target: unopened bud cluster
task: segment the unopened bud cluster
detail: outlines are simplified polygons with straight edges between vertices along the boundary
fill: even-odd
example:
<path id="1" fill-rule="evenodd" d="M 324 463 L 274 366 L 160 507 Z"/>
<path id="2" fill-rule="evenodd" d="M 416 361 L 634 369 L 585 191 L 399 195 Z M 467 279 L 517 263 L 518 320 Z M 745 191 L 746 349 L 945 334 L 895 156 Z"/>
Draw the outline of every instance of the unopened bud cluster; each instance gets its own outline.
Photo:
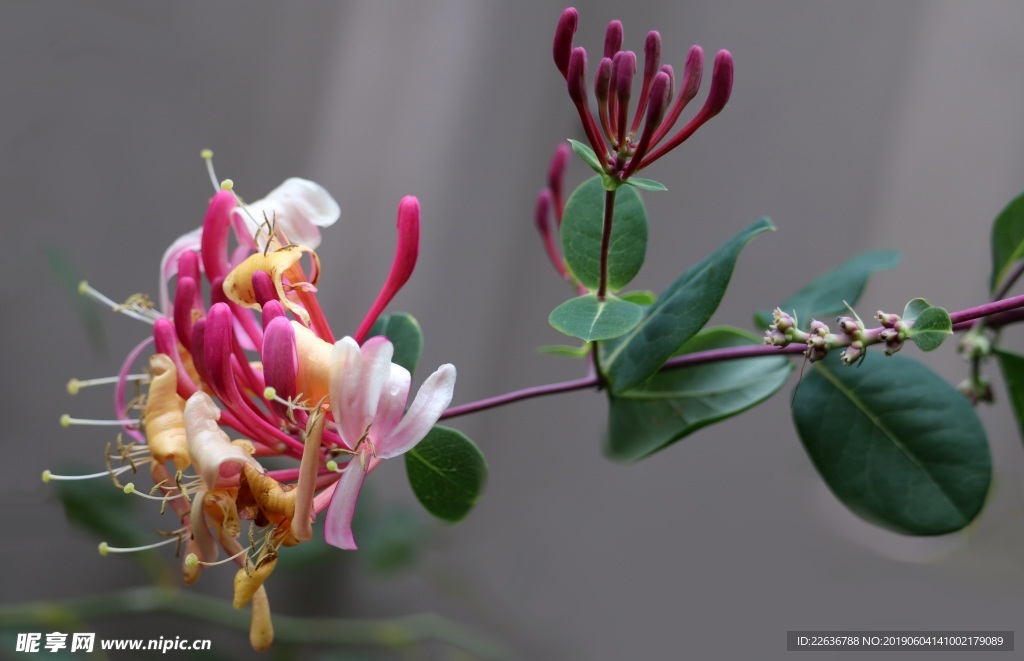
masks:
<path id="1" fill-rule="evenodd" d="M 841 316 L 836 319 L 839 332 L 834 334 L 826 324 L 818 320 L 812 320 L 806 332 L 799 329 L 797 320 L 777 307 L 773 314 L 773 322 L 765 333 L 764 344 L 771 346 L 784 347 L 795 342 L 806 344 L 805 356 L 812 362 L 825 358 L 832 349 L 843 348 L 841 359 L 843 363 L 849 365 L 863 358 L 867 347 L 874 344 L 884 344 L 884 354 L 890 356 L 901 349 L 906 338 L 909 327 L 898 315 L 879 311 L 876 317 L 881 324 L 878 328 L 866 328 L 859 318 Z"/>

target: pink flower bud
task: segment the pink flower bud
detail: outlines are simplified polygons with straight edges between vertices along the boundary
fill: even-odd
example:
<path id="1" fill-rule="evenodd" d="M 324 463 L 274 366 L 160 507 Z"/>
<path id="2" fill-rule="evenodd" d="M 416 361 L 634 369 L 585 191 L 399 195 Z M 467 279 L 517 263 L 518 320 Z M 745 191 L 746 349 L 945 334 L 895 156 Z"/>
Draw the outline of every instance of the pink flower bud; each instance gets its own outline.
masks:
<path id="1" fill-rule="evenodd" d="M 703 52 L 700 46 L 695 45 L 690 48 L 685 65 L 680 93 L 664 121 L 652 140 L 653 144 L 657 145 L 672 128 L 687 105 L 696 95 L 699 90 L 702 77 L 703 63 Z"/>
<path id="2" fill-rule="evenodd" d="M 553 55 L 556 66 L 565 79 L 568 75 L 568 69 L 573 41 L 573 36 L 577 29 L 578 21 L 578 11 L 570 6 L 563 11 L 557 24 L 553 47 Z"/>
<path id="3" fill-rule="evenodd" d="M 578 106 L 585 105 L 587 101 L 586 82 L 586 78 L 587 58 L 585 49 L 581 47 L 573 48 L 569 61 L 567 73 L 567 84 L 569 95 L 574 104 Z"/>
<path id="4" fill-rule="evenodd" d="M 650 92 L 645 126 L 639 142 L 633 155 L 623 173 L 623 179 L 627 178 L 635 172 L 651 144 L 651 140 L 662 120 L 669 102 L 668 91 L 670 84 L 669 76 L 663 72 L 659 72 L 655 77 Z"/>
<path id="5" fill-rule="evenodd" d="M 612 69 L 612 60 L 609 58 L 602 58 L 597 69 L 595 81 L 595 96 L 598 104 L 599 118 L 600 123 L 605 135 L 609 140 L 613 139 L 612 131 L 609 116 L 609 92 L 611 83 Z"/>
<path id="6" fill-rule="evenodd" d="M 631 51 L 619 51 L 613 59 L 612 74 L 612 82 L 614 97 L 616 101 L 611 120 L 615 129 L 615 142 L 620 149 L 623 147 L 627 138 L 626 127 L 632 84 L 636 69 L 636 55 Z"/>
<path id="7" fill-rule="evenodd" d="M 264 336 L 261 354 L 263 365 L 263 371 L 266 385 L 273 387 L 281 398 L 288 399 L 296 396 L 296 381 L 298 369 L 298 358 L 293 327 L 285 317 L 281 316 L 272 320 L 267 326 Z M 271 400 L 270 404 L 280 416 L 286 417 L 288 413 L 287 408 L 279 402 Z"/>
<path id="8" fill-rule="evenodd" d="M 549 167 L 547 178 L 548 187 L 551 191 L 553 207 L 556 216 L 560 223 L 561 216 L 561 212 L 564 206 L 563 197 L 565 175 L 570 159 L 571 153 L 571 149 L 567 143 L 561 143 L 556 149 L 552 157 Z"/>
<path id="9" fill-rule="evenodd" d="M 271 275 L 262 269 L 258 269 L 253 272 L 251 280 L 254 294 L 255 302 L 262 306 L 269 301 L 278 301 L 278 294 L 276 290 L 276 286 Z"/>
<path id="10" fill-rule="evenodd" d="M 660 34 L 656 31 L 649 32 L 645 41 L 644 56 L 644 73 L 637 110 L 631 127 L 630 132 L 635 134 L 639 127 L 642 118 L 646 109 L 649 97 L 649 91 L 654 77 L 657 73 L 660 64 L 661 44 Z"/>
<path id="11" fill-rule="evenodd" d="M 606 34 L 604 46 L 604 57 L 613 58 L 621 49 L 623 41 L 623 27 L 621 22 L 617 20 L 613 20 L 609 24 L 606 30 Z"/>
<path id="12" fill-rule="evenodd" d="M 731 54 L 728 50 L 720 50 L 716 56 L 713 70 L 711 87 L 708 98 L 702 111 L 706 116 L 705 120 L 717 115 L 725 106 L 731 95 L 734 72 L 734 63 Z"/>
<path id="13" fill-rule="evenodd" d="M 187 350 L 191 350 L 191 335 L 192 331 L 194 303 L 198 289 L 196 280 L 189 276 L 182 276 L 179 270 L 173 310 L 174 325 L 178 339 Z"/>
<path id="14" fill-rule="evenodd" d="M 210 203 L 204 220 L 201 241 L 201 254 L 207 277 L 211 280 L 219 276 L 223 277 L 227 275 L 230 269 L 227 253 L 227 245 L 231 222 L 231 213 L 237 203 L 233 193 L 227 190 L 221 190 L 214 195 Z"/>
<path id="15" fill-rule="evenodd" d="M 357 342 L 362 342 L 382 311 L 409 279 L 417 262 L 420 230 L 420 206 L 417 198 L 413 196 L 405 196 L 399 204 L 397 225 L 398 235 L 396 250 L 391 268 L 386 280 L 378 296 L 360 325 L 355 337 Z"/>

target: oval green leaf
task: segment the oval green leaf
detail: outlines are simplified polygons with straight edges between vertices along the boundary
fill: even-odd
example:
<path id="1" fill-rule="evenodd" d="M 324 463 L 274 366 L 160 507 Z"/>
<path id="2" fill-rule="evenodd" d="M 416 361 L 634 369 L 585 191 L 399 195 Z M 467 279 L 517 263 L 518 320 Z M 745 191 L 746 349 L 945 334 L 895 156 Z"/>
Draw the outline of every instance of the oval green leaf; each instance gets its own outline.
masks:
<path id="1" fill-rule="evenodd" d="M 919 362 L 900 356 L 871 361 L 856 369 L 842 366 L 835 355 L 816 363 L 797 390 L 792 412 L 800 438 L 814 465 L 836 497 L 859 516 L 883 527 L 909 535 L 940 535 L 958 530 L 969 524 L 979 513 L 985 501 L 991 481 L 991 460 L 985 433 L 973 409 L 961 394 Z"/>
<path id="2" fill-rule="evenodd" d="M 653 180 L 636 177 L 631 177 L 624 182 L 624 184 L 633 186 L 642 190 L 652 191 L 656 192 L 667 191 L 667 187 L 661 183 Z"/>
<path id="3" fill-rule="evenodd" d="M 643 316 L 643 308 L 635 303 L 609 296 L 603 301 L 599 301 L 595 294 L 586 294 L 563 303 L 553 310 L 549 317 L 549 323 L 556 329 L 565 334 L 588 342 L 619 337 L 627 333 L 639 324 Z"/>
<path id="4" fill-rule="evenodd" d="M 414 494 L 427 511 L 436 517 L 449 522 L 458 522 L 466 517 L 478 499 L 486 483 L 487 471 L 486 461 L 477 446 L 463 434 L 457 430 L 437 425 L 411 450 L 405 454 L 405 462 L 409 481 Z"/>
<path id="5" fill-rule="evenodd" d="M 740 252 L 753 237 L 774 228 L 770 220 L 764 218 L 755 222 L 683 274 L 661 294 L 655 304 L 648 308 L 646 317 L 627 335 L 616 341 L 602 346 L 604 357 L 602 363 L 613 393 L 618 394 L 634 388 L 657 372 L 667 359 L 706 324 L 718 306 L 726 290 Z"/>
<path id="6" fill-rule="evenodd" d="M 932 307 L 928 301 L 922 298 L 914 298 L 906 304 L 900 319 L 907 324 L 911 324 L 927 309 Z"/>
<path id="7" fill-rule="evenodd" d="M 784 384 L 793 368 L 790 360 L 784 356 L 764 357 L 725 361 L 660 372 L 640 386 L 620 395 L 610 395 L 609 426 L 606 454 L 616 460 L 633 462 L 653 454 L 703 427 L 736 415 L 767 399 Z M 684 344 L 676 355 L 727 347 L 754 345 L 760 344 L 760 338 L 735 328 L 719 327 L 703 331 Z"/>
<path id="8" fill-rule="evenodd" d="M 587 289 L 596 290 L 599 286 L 605 198 L 607 192 L 600 179 L 595 177 L 581 184 L 567 201 L 561 226 L 561 238 L 565 260 L 574 275 Z M 645 259 L 648 231 L 646 212 L 639 194 L 635 189 L 627 186 L 615 191 L 613 222 L 608 255 L 608 286 L 611 291 L 618 291 L 627 285 L 638 273 Z"/>
<path id="9" fill-rule="evenodd" d="M 917 311 L 912 325 L 907 332 L 907 337 L 913 341 L 922 351 L 931 351 L 939 347 L 948 336 L 952 334 L 952 324 L 948 312 L 940 307 L 930 306 L 922 310 Z"/>
<path id="10" fill-rule="evenodd" d="M 900 252 L 891 250 L 861 252 L 837 268 L 822 274 L 789 298 L 778 307 L 790 314 L 796 313 L 797 319 L 805 329 L 812 318 L 827 319 L 847 312 L 845 302 L 855 306 L 870 278 L 876 271 L 894 268 L 900 260 Z M 755 316 L 755 324 L 762 330 L 772 323 L 772 313 L 760 310 Z"/>
<path id="11" fill-rule="evenodd" d="M 992 265 L 992 273 L 990 279 L 990 290 L 994 293 L 1002 282 L 1013 264 L 1024 257 L 1024 194 L 1021 194 L 1004 208 L 996 218 L 993 224 L 991 233 Z"/>
<path id="12" fill-rule="evenodd" d="M 407 369 L 410 373 L 414 373 L 422 352 L 424 341 L 423 335 L 420 325 L 412 315 L 402 312 L 397 312 L 379 317 L 370 330 L 367 337 L 382 335 L 388 338 L 394 346 L 393 362 Z"/>

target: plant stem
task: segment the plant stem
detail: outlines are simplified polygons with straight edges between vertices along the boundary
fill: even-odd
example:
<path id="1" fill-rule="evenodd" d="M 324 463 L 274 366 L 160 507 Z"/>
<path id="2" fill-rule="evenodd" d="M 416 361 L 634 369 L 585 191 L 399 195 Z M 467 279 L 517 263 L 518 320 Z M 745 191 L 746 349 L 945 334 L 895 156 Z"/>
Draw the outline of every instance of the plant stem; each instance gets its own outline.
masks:
<path id="1" fill-rule="evenodd" d="M 579 379 L 531 387 L 449 408 L 439 419 L 448 419 L 528 399 L 554 394 L 601 387 L 601 379 L 597 374 Z M 661 369 L 668 370 L 735 359 L 802 354 L 807 346 L 799 342 L 783 347 L 756 345 L 715 349 L 678 356 L 667 361 Z M 974 320 L 994 315 L 993 324 L 1005 325 L 1014 321 L 1024 320 L 1024 304 L 1024 294 L 951 313 L 950 317 L 955 331 L 968 330 Z"/>
<path id="2" fill-rule="evenodd" d="M 599 288 L 597 294 L 597 298 L 600 302 L 605 300 L 607 293 L 608 265 L 615 199 L 616 195 L 616 190 L 606 190 L 604 209 L 604 215 L 602 235 Z"/>
<path id="3" fill-rule="evenodd" d="M 235 610 L 228 601 L 171 588 L 153 586 L 128 589 L 109 594 L 0 607 L 0 620 L 7 631 L 43 626 L 65 626 L 76 621 L 156 613 L 164 613 L 193 619 L 247 632 L 250 625 L 249 611 Z M 376 646 L 396 650 L 406 650 L 409 646 L 433 640 L 464 651 L 473 657 L 500 658 L 506 654 L 499 645 L 471 629 L 431 613 L 392 618 L 370 619 L 330 618 L 306 618 L 274 614 L 275 643 Z"/>

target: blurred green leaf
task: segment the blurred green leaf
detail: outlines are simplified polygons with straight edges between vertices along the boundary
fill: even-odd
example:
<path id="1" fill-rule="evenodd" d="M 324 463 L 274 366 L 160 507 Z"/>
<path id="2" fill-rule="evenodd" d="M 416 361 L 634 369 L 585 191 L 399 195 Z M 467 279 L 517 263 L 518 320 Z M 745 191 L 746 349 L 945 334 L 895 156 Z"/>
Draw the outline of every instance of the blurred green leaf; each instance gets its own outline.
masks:
<path id="1" fill-rule="evenodd" d="M 636 177 L 631 177 L 624 182 L 624 183 L 643 190 L 659 192 L 668 190 L 664 184 L 653 180 Z"/>
<path id="2" fill-rule="evenodd" d="M 380 316 L 370 330 L 367 337 L 382 335 L 388 338 L 394 346 L 393 362 L 404 367 L 412 374 L 414 373 L 422 352 L 424 341 L 423 335 L 420 325 L 412 315 L 402 312 L 398 312 Z"/>
<path id="3" fill-rule="evenodd" d="M 891 250 L 861 252 L 837 268 L 822 274 L 778 306 L 783 311 L 791 314 L 795 311 L 797 319 L 805 329 L 812 319 L 827 319 L 846 312 L 844 301 L 854 306 L 859 299 L 870 277 L 877 271 L 894 268 L 900 260 L 900 252 Z M 772 312 L 760 311 L 755 314 L 755 324 L 762 330 L 767 328 L 772 322 Z"/>
<path id="4" fill-rule="evenodd" d="M 592 169 L 599 174 L 603 174 L 603 170 L 596 154 L 591 147 L 573 139 L 569 139 L 568 141 L 576 155 L 586 164 Z"/>
<path id="5" fill-rule="evenodd" d="M 990 281 L 990 291 L 995 293 L 1013 265 L 1024 256 L 1024 194 L 1021 194 L 1007 205 L 999 214 L 994 221 L 991 232 L 992 270 Z"/>
<path id="6" fill-rule="evenodd" d="M 997 356 L 1018 426 L 1019 433 L 1024 440 L 1024 356 L 1001 349 L 995 349 L 995 355 Z"/>

